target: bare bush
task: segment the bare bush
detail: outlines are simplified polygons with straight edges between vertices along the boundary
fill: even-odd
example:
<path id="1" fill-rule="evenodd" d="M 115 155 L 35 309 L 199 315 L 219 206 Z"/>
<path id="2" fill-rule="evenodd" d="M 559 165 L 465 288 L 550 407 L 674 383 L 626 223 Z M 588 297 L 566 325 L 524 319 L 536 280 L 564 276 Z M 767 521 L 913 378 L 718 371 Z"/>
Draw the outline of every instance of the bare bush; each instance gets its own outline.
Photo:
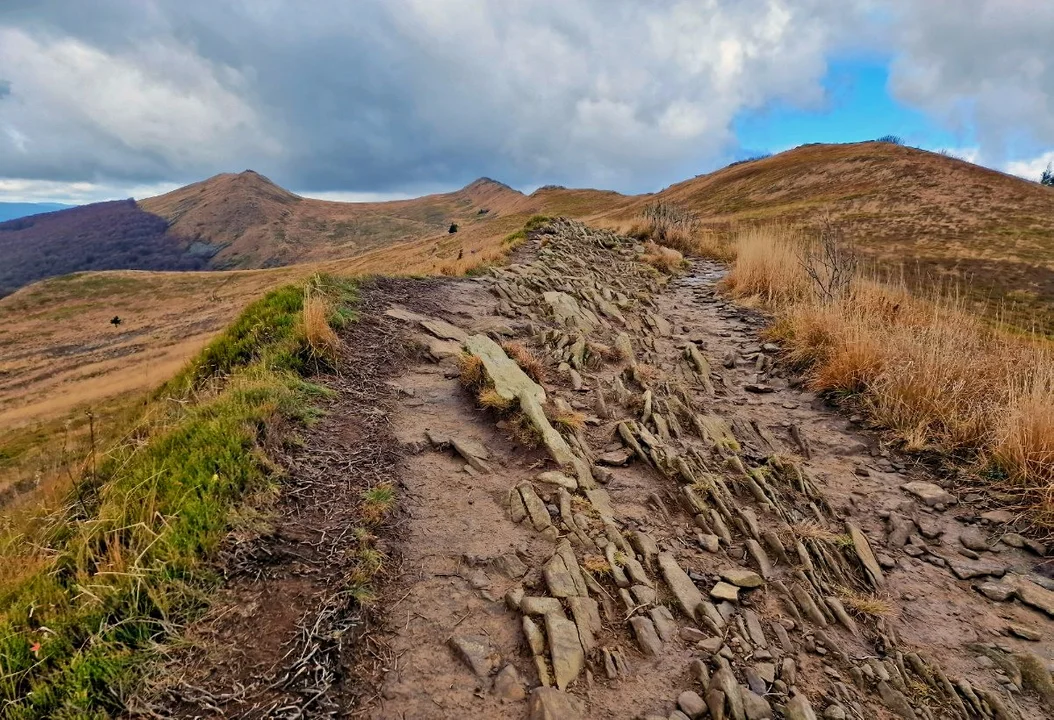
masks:
<path id="1" fill-rule="evenodd" d="M 817 241 L 806 245 L 802 251 L 801 263 L 813 283 L 814 289 L 821 300 L 827 302 L 837 299 L 847 294 L 859 268 L 859 258 L 855 250 L 845 239 L 843 231 L 832 223 L 829 218 L 825 218 Z"/>

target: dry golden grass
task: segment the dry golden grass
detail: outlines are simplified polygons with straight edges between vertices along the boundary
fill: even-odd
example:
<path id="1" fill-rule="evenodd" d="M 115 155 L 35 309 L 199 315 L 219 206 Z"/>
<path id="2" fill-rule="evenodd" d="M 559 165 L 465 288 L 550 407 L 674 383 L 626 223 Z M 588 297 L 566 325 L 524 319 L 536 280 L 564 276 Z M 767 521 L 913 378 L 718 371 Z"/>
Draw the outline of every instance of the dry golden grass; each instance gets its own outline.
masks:
<path id="1" fill-rule="evenodd" d="M 516 362 L 519 366 L 531 379 L 540 384 L 544 383 L 547 378 L 547 370 L 545 364 L 525 345 L 520 342 L 505 342 L 501 346 L 508 356 Z"/>
<path id="2" fill-rule="evenodd" d="M 811 280 L 802 261 L 793 255 L 801 240 L 775 229 L 753 231 L 741 238 L 740 252 L 724 286 L 735 296 L 762 299 L 777 315 L 768 335 L 783 344 L 789 361 L 803 369 L 812 390 L 856 395 L 874 423 L 891 431 L 907 450 L 970 455 L 997 483 L 999 490 L 1016 495 L 1019 506 L 1043 532 L 1054 533 L 1054 350 L 1048 341 L 1008 333 L 982 319 L 959 295 L 947 290 L 926 298 L 914 297 L 901 282 L 856 277 L 839 297 L 821 298 L 808 287 Z"/>
<path id="3" fill-rule="evenodd" d="M 508 399 L 502 396 L 493 388 L 488 387 L 481 390 L 477 397 L 478 402 L 481 407 L 485 409 L 491 410 L 499 414 L 504 414 L 510 412 L 518 406 L 517 400 L 513 399 Z"/>
<path id="4" fill-rule="evenodd" d="M 553 425 L 559 430 L 565 430 L 574 433 L 584 428 L 586 416 L 582 413 L 568 409 L 562 409 L 551 406 L 546 406 L 545 410 L 548 418 Z"/>
<path id="5" fill-rule="evenodd" d="M 331 300 L 318 292 L 310 283 L 305 289 L 304 303 L 302 312 L 305 337 L 313 355 L 318 358 L 335 358 L 340 346 L 340 341 L 330 322 L 334 309 Z"/>
<path id="6" fill-rule="evenodd" d="M 669 247 L 665 247 L 653 242 L 648 242 L 645 246 L 645 251 L 638 259 L 642 262 L 646 263 L 667 274 L 672 274 L 684 266 L 685 261 L 683 256 L 680 252 Z"/>
<path id="7" fill-rule="evenodd" d="M 845 588 L 840 588 L 838 592 L 838 598 L 849 612 L 861 617 L 872 618 L 884 618 L 895 614 L 896 606 L 888 599 L 874 595 L 864 594 Z"/>
<path id="8" fill-rule="evenodd" d="M 814 522 L 807 521 L 794 524 L 789 527 L 789 533 L 784 533 L 784 539 L 789 540 L 793 543 L 799 540 L 812 540 L 834 544 L 838 542 L 840 535 L 831 531 Z"/>
<path id="9" fill-rule="evenodd" d="M 487 380 L 484 366 L 482 360 L 478 357 L 464 351 L 458 358 L 457 363 L 460 375 L 460 381 L 463 386 L 473 391 L 477 392 L 485 387 Z"/>
<path id="10" fill-rule="evenodd" d="M 810 280 L 800 262 L 804 240 L 799 236 L 782 228 L 751 227 L 738 230 L 735 236 L 735 260 L 723 283 L 724 288 L 736 297 L 772 306 L 781 305 L 802 300 L 810 296 L 812 292 Z"/>

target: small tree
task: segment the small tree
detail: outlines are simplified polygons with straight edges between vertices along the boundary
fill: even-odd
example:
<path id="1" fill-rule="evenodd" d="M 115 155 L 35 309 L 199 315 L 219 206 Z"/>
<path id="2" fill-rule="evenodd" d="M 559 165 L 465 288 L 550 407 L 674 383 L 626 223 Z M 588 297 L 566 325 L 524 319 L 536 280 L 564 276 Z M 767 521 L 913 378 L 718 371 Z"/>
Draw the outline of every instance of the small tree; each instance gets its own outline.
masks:
<path id="1" fill-rule="evenodd" d="M 1054 187 L 1054 170 L 1051 163 L 1048 163 L 1047 167 L 1042 173 L 1040 183 L 1045 186 Z"/>
<path id="2" fill-rule="evenodd" d="M 450 234 L 457 233 L 458 231 L 458 226 L 456 223 L 452 223 L 449 228 L 448 233 Z"/>

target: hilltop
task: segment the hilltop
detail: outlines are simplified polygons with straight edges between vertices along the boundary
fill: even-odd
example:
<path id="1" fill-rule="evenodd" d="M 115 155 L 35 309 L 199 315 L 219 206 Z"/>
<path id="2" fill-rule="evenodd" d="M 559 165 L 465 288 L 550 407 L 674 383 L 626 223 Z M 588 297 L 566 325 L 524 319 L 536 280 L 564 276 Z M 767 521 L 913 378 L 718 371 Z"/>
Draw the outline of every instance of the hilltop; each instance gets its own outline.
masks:
<path id="1" fill-rule="evenodd" d="M 169 221 L 172 232 L 212 246 L 216 251 L 210 266 L 219 269 L 243 269 L 268 267 L 348 257 L 387 243 L 446 233 L 451 222 L 463 225 L 490 220 L 525 196 L 507 186 L 484 177 L 455 192 L 431 195 L 409 200 L 360 203 L 334 202 L 305 198 L 285 190 L 258 173 L 247 171 L 237 174 L 223 174 L 138 203 L 140 207 Z"/>

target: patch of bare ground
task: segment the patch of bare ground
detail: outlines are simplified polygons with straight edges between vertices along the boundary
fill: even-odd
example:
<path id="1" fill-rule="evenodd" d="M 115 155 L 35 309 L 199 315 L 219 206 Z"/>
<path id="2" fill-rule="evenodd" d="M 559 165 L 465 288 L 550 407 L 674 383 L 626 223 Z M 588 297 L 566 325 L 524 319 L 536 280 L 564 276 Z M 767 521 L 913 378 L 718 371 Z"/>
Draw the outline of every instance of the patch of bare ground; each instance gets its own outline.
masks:
<path id="1" fill-rule="evenodd" d="M 345 339 L 348 365 L 370 367 L 370 388 L 335 377 L 332 412 L 290 462 L 291 493 L 281 501 L 276 529 L 245 545 L 253 575 L 232 576 L 229 600 L 194 635 L 206 642 L 176 652 L 158 694 L 181 716 L 361 716 L 375 718 L 699 718 L 978 718 L 1024 720 L 1051 717 L 1054 596 L 1041 571 L 1046 549 L 1015 533 L 1011 517 L 983 512 L 972 497 L 858 427 L 807 389 L 781 362 L 780 350 L 758 337 L 766 319 L 722 299 L 715 290 L 724 268 L 699 261 L 670 275 L 646 265 L 647 248 L 609 232 L 558 219 L 530 234 L 515 263 L 480 279 L 379 286 L 365 294 L 366 309 L 355 333 L 380 332 Z M 370 612 L 330 601 L 354 571 L 356 504 L 367 484 L 392 482 L 400 506 L 375 543 L 389 559 Z M 408 346 L 425 348 L 418 356 L 395 351 Z"/>
<path id="2" fill-rule="evenodd" d="M 388 650 L 371 639 L 369 632 L 377 586 L 400 561 L 391 539 L 401 525 L 392 490 L 404 452 L 392 435 L 388 413 L 398 402 L 387 379 L 399 374 L 420 350 L 382 310 L 393 299 L 412 304 L 430 292 L 433 282 L 413 280 L 379 280 L 363 284 L 357 319 L 341 332 L 339 373 L 315 379 L 333 392 L 320 422 L 305 433 L 301 447 L 289 452 L 272 448 L 285 472 L 274 497 L 257 498 L 228 540 L 218 565 L 226 584 L 207 616 L 189 628 L 180 641 L 163 650 L 165 660 L 145 690 L 129 705 L 133 714 L 179 717 L 339 717 L 370 695 L 374 668 L 388 663 Z"/>

